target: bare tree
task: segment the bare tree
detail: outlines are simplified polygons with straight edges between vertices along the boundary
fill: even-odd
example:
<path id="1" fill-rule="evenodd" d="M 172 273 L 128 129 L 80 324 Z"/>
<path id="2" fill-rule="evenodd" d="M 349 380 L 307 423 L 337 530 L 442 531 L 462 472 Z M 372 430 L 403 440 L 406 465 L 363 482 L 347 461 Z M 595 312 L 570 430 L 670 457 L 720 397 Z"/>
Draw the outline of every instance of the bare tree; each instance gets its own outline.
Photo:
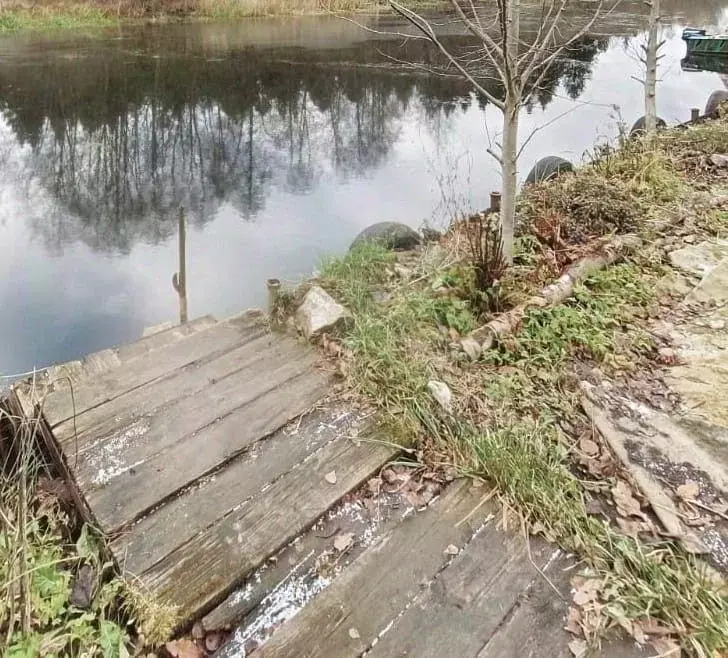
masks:
<path id="1" fill-rule="evenodd" d="M 517 160 L 533 133 L 519 146 L 519 117 L 521 108 L 533 93 L 537 92 L 552 64 L 580 39 L 588 33 L 599 19 L 614 8 L 614 4 L 605 12 L 605 0 L 578 5 L 570 0 L 543 0 L 527 7 L 534 12 L 538 23 L 528 35 L 521 28 L 522 0 L 450 0 L 458 20 L 477 41 L 476 51 L 457 52 L 445 44 L 432 23 L 419 14 L 394 0 L 390 0 L 391 7 L 409 22 L 442 53 L 451 68 L 470 82 L 476 92 L 500 110 L 503 115 L 502 136 L 496 150 L 488 149 L 500 164 L 502 179 L 501 224 L 504 256 L 509 265 L 513 259 L 514 224 L 518 177 Z M 576 26 L 573 17 L 566 14 L 573 6 L 589 11 Z M 497 95 L 486 86 L 486 80 L 494 78 L 503 92 Z"/>
<path id="2" fill-rule="evenodd" d="M 645 130 L 647 134 L 655 132 L 657 128 L 656 92 L 658 60 L 662 58 L 657 54 L 664 41 L 659 41 L 660 35 L 660 0 L 650 0 L 650 12 L 648 33 L 646 46 L 642 46 L 643 50 L 643 56 L 642 61 L 645 66 L 645 77 L 643 81 L 645 96 Z"/>

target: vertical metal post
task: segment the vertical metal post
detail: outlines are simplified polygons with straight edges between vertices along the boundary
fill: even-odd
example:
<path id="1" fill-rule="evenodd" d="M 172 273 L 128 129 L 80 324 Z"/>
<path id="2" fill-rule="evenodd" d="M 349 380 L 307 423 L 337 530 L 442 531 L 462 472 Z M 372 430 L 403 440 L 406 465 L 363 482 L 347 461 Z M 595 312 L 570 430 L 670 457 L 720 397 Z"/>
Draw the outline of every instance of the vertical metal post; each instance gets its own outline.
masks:
<path id="1" fill-rule="evenodd" d="M 179 212 L 179 239 L 178 243 L 179 253 L 179 270 L 173 280 L 173 284 L 178 294 L 179 299 L 180 319 L 180 324 L 184 324 L 188 322 L 188 306 L 186 280 L 186 220 L 184 207 L 180 207 Z"/>
<path id="2" fill-rule="evenodd" d="M 698 108 L 691 108 L 691 121 L 694 121 L 698 119 L 700 115 L 700 109 Z"/>
<path id="3" fill-rule="evenodd" d="M 491 192 L 490 197 L 490 211 L 494 213 L 500 213 L 501 207 L 501 192 Z"/>

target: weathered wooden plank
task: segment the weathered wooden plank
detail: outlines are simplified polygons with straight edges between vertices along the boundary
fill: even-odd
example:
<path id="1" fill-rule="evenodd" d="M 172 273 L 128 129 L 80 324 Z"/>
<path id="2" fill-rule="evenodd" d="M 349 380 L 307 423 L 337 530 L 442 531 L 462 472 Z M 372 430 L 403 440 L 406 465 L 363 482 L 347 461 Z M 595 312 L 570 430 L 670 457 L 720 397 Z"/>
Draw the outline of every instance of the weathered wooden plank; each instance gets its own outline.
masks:
<path id="1" fill-rule="evenodd" d="M 185 337 L 205 330 L 218 324 L 213 315 L 205 315 L 184 324 L 175 325 L 170 328 L 143 337 L 135 342 L 119 346 L 115 350 L 118 357 L 122 362 L 141 356 L 155 350 L 163 348 Z"/>
<path id="2" fill-rule="evenodd" d="M 166 347 L 155 350 L 131 360 L 83 385 L 71 389 L 63 386 L 63 382 L 57 382 L 57 388 L 46 396 L 43 405 L 43 414 L 51 428 L 90 409 L 144 384 L 155 380 L 182 366 L 195 362 L 213 359 L 247 340 L 260 335 L 259 325 L 241 327 L 229 324 L 220 324 L 204 331 L 187 336 Z"/>
<path id="3" fill-rule="evenodd" d="M 356 443 L 346 438 L 338 438 L 277 480 L 251 504 L 244 504 L 219 522 L 170 554 L 141 576 L 144 583 L 162 600 L 178 605 L 183 618 L 189 618 L 205 612 L 244 579 L 245 575 L 312 524 L 345 494 L 360 484 L 387 461 L 395 451 L 391 447 L 371 442 Z"/>
<path id="4" fill-rule="evenodd" d="M 254 394 L 248 394 L 242 388 L 237 402 L 240 406 L 217 421 L 201 418 L 205 425 L 196 428 L 194 414 L 179 415 L 179 425 L 187 418 L 192 431 L 182 439 L 145 460 L 122 465 L 106 485 L 94 490 L 82 488 L 98 520 L 106 532 L 113 532 L 133 521 L 149 509 L 196 479 L 210 472 L 257 440 L 273 432 L 320 400 L 326 394 L 328 382 L 325 376 L 308 368 L 309 364 L 300 360 L 276 369 L 269 374 L 264 391 L 256 387 Z M 170 429 L 170 436 L 176 435 Z"/>
<path id="5" fill-rule="evenodd" d="M 79 458 L 90 452 L 98 456 L 97 461 L 107 452 L 120 452 L 121 446 L 110 447 L 119 443 L 119 435 L 128 432 L 134 426 L 149 426 L 155 414 L 159 414 L 166 408 L 195 403 L 187 399 L 217 385 L 224 391 L 231 386 L 238 387 L 238 381 L 234 376 L 247 368 L 257 368 L 261 361 L 270 360 L 278 355 L 285 359 L 306 351 L 292 339 L 283 340 L 261 331 L 261 335 L 249 340 L 214 359 L 181 367 L 151 382 L 140 386 L 57 426 L 54 430 L 55 437 L 66 450 L 78 452 Z M 139 456 L 124 455 L 125 463 L 133 463 Z M 147 438 L 142 445 L 154 448 L 150 443 L 151 436 Z M 195 404 L 208 404 L 208 398 L 200 399 Z M 177 440 L 181 435 L 169 437 L 172 441 Z"/>
<path id="6" fill-rule="evenodd" d="M 424 593 L 399 617 L 371 651 L 371 658 L 386 658 L 403 655 L 433 658 L 450 655 L 466 658 L 476 656 L 493 633 L 518 605 L 519 598 L 539 575 L 528 557 L 528 550 L 523 535 L 504 532 L 490 523 L 430 585 Z M 542 569 L 552 557 L 558 554 L 558 550 L 542 541 L 532 541 L 531 551 L 534 562 Z M 560 605 L 561 599 L 551 590 L 551 594 Z M 547 652 L 539 655 L 552 656 Z"/>
<path id="7" fill-rule="evenodd" d="M 256 444 L 215 475 L 205 479 L 152 512 L 111 543 L 111 548 L 117 560 L 129 573 L 141 573 L 235 508 L 257 495 L 270 483 L 285 474 L 307 457 L 346 431 L 348 426 L 357 416 L 353 411 L 344 411 L 339 407 L 333 410 L 316 411 L 303 417 L 294 435 L 290 427 L 282 428 L 269 438 Z"/>
<path id="8" fill-rule="evenodd" d="M 567 645 L 575 638 L 564 629 L 566 615 L 571 600 L 569 579 L 575 574 L 573 561 L 562 556 L 552 562 L 545 572 L 550 582 L 541 577 L 536 578 L 513 612 L 496 631 L 478 654 L 476 658 L 569 658 L 573 655 Z M 654 655 L 653 651 L 644 651 L 624 636 L 603 641 L 602 649 L 597 655 L 603 658 L 643 658 Z M 553 589 L 552 585 L 561 592 L 560 598 Z"/>
<path id="9" fill-rule="evenodd" d="M 489 502 L 479 506 L 484 494 L 483 489 L 471 487 L 469 482 L 463 480 L 452 484 L 445 493 L 425 511 L 406 519 L 390 532 L 384 535 L 336 578 L 331 585 L 277 632 L 258 652 L 259 657 L 298 658 L 314 656 L 342 658 L 360 656 L 398 616 L 421 594 L 423 589 L 452 558 L 447 547 L 452 546 L 462 549 L 494 508 Z M 232 658 L 240 647 L 231 646 L 222 651 L 221 658 Z M 459 655 L 448 651 L 443 655 Z"/>
<path id="10" fill-rule="evenodd" d="M 140 339 L 133 343 L 113 348 L 104 349 L 88 355 L 82 359 L 55 365 L 39 371 L 34 383 L 25 380 L 16 384 L 16 397 L 20 402 L 26 416 L 30 417 L 33 413 L 35 405 L 41 403 L 46 396 L 54 390 L 56 382 L 62 388 L 68 389 L 70 385 L 78 386 L 89 377 L 93 377 L 119 366 L 123 362 L 167 345 L 183 337 L 210 327 L 216 324 L 215 318 L 209 314 L 196 319 L 184 325 L 180 325 L 154 335 Z M 236 315 L 234 321 L 240 320 Z"/>

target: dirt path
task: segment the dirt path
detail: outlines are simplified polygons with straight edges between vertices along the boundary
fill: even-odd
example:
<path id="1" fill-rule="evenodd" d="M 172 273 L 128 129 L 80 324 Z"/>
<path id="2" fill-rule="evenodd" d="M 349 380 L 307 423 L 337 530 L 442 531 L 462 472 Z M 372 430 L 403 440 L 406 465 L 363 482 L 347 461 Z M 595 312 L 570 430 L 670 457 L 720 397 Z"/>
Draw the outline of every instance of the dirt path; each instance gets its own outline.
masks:
<path id="1" fill-rule="evenodd" d="M 672 316 L 653 322 L 651 329 L 657 337 L 669 343 L 661 352 L 667 367 L 664 373 L 657 372 L 649 390 L 626 389 L 606 380 L 598 387 L 587 387 L 587 410 L 599 429 L 625 463 L 638 486 L 648 498 L 656 515 L 668 533 L 679 538 L 688 550 L 706 556 L 713 566 L 721 570 L 728 569 L 728 396 L 728 241 L 716 240 L 687 245 L 668 254 L 674 270 L 663 281 L 665 287 L 681 293 L 683 300 Z"/>

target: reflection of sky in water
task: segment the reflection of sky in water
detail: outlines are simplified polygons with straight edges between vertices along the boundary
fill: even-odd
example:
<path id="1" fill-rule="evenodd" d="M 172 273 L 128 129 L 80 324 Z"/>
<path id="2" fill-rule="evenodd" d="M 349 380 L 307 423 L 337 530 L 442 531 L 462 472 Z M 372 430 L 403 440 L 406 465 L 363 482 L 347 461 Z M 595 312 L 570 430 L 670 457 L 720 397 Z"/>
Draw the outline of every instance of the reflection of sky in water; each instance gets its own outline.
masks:
<path id="1" fill-rule="evenodd" d="M 247 222 L 233 203 L 223 200 L 214 207 L 212 221 L 188 232 L 188 282 L 191 317 L 209 313 L 222 317 L 265 301 L 265 278 L 295 279 L 311 271 L 324 254 L 343 251 L 358 231 L 374 221 L 397 220 L 416 226 L 425 220 L 440 224 L 445 213 L 441 200 L 441 184 L 460 207 L 484 208 L 490 191 L 499 187 L 498 171 L 484 150 L 489 138 L 497 141 L 499 113 L 489 106 L 484 114 L 476 105 L 428 118 L 417 95 L 404 108 L 400 106 L 389 127 L 391 143 L 379 162 L 345 177 L 338 175 L 327 142 L 312 144 L 316 175 L 313 183 L 296 193 L 276 176 L 265 190 L 262 208 Z M 20 147 L 6 118 L 0 117 L 0 344 L 0 372 L 10 373 L 70 358 L 138 337 L 144 327 L 177 317 L 178 308 L 170 277 L 176 268 L 176 241 L 173 237 L 154 245 L 137 240 L 124 255 L 94 251 L 79 240 L 52 248 L 31 228 L 70 220 L 47 186 L 41 185 L 30 145 Z M 614 39 L 608 52 L 598 54 L 583 94 L 574 102 L 559 93 L 543 111 L 539 106 L 522 116 L 521 139 L 565 112 L 566 116 L 538 131 L 525 149 L 520 167 L 522 179 L 536 158 L 557 153 L 577 162 L 598 139 L 615 136 L 616 103 L 628 127 L 642 112 L 642 87 L 628 76 L 640 74 L 640 65 L 629 54 L 620 40 Z M 685 52 L 677 28 L 665 46 L 658 97 L 658 112 L 669 124 L 689 118 L 690 106 L 702 107 L 711 90 L 724 87 L 718 74 L 683 73 L 678 62 Z M 308 114 L 313 126 L 327 123 L 327 115 L 314 108 Z M 272 139 L 269 126 L 260 125 L 263 144 Z"/>

